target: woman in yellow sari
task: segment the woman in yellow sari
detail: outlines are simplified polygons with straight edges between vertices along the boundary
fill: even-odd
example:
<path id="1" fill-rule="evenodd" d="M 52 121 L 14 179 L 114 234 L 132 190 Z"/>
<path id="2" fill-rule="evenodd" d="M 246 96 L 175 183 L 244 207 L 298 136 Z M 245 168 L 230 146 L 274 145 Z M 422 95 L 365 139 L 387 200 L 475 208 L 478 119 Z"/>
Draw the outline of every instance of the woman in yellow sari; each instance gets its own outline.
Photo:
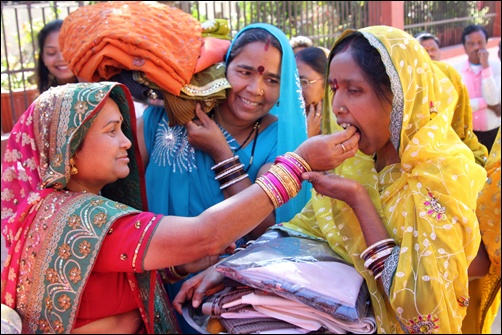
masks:
<path id="1" fill-rule="evenodd" d="M 475 302 L 471 301 L 462 331 L 467 334 L 474 333 L 491 333 L 491 328 L 500 306 L 501 280 L 501 267 L 500 267 L 501 255 L 501 142 L 500 128 L 489 155 L 485 167 L 488 177 L 478 199 L 478 205 L 476 211 L 479 222 L 483 246 L 486 251 L 490 264 L 488 273 L 480 278 L 472 279 L 469 284 L 469 291 L 472 298 L 476 298 Z"/>
<path id="2" fill-rule="evenodd" d="M 477 197 L 485 182 L 487 172 L 475 162 L 473 153 L 460 139 L 451 126 L 458 95 L 451 81 L 430 59 L 426 52 L 414 38 L 400 29 L 384 26 L 374 26 L 357 30 L 347 30 L 337 40 L 328 58 L 328 73 L 324 101 L 332 101 L 324 106 L 322 134 L 337 132 L 349 126 L 356 126 L 360 135 L 359 152 L 330 173 L 304 173 L 303 178 L 311 181 L 316 191 L 304 209 L 289 222 L 283 224 L 284 229 L 292 229 L 326 239 L 334 251 L 353 264 L 367 282 L 378 333 L 460 333 L 469 301 L 469 265 L 476 256 L 481 240 L 476 211 Z M 217 276 L 201 274 L 187 281 L 174 302 L 177 309 L 189 297 L 194 307 L 199 303 L 206 290 L 218 281 Z"/>

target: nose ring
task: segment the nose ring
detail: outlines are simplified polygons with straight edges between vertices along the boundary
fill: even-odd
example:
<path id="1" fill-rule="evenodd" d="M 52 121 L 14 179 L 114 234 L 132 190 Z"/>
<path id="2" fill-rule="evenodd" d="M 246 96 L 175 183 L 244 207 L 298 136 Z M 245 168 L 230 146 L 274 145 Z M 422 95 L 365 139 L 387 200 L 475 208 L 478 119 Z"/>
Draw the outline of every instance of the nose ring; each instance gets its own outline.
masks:
<path id="1" fill-rule="evenodd" d="M 343 150 L 343 154 L 344 153 L 347 151 L 343 143 L 340 143 L 341 146 Z"/>
<path id="2" fill-rule="evenodd" d="M 262 96 L 263 94 L 264 96 L 264 90 L 262 88 L 260 92 Z"/>
<path id="3" fill-rule="evenodd" d="M 347 110 L 346 109 L 344 106 L 340 106 L 342 107 L 339 107 L 339 112 L 343 112 Z"/>

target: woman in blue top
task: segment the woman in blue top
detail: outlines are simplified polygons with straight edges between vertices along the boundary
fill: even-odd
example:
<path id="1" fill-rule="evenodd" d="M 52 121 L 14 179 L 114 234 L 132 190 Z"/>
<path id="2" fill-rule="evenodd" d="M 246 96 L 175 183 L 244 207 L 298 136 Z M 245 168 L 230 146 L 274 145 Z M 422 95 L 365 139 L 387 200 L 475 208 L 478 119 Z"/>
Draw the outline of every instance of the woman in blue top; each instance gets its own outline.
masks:
<path id="1" fill-rule="evenodd" d="M 149 210 L 167 215 L 196 216 L 209 207 L 239 192 L 252 184 L 258 176 L 266 172 L 277 156 L 295 148 L 307 138 L 304 102 L 295 59 L 287 38 L 281 30 L 271 25 L 258 23 L 250 25 L 241 30 L 234 39 L 226 55 L 226 76 L 231 86 L 226 100 L 208 114 L 203 114 L 199 121 L 205 125 L 190 133 L 182 126 L 168 127 L 169 120 L 164 107 L 149 106 L 144 112 L 143 119 L 139 121 L 139 134 L 143 130 L 146 153 L 146 185 Z M 255 239 L 273 224 L 289 220 L 302 209 L 310 197 L 310 185 L 304 183 L 300 194 L 285 205 L 279 208 L 248 235 L 246 239 Z M 215 180 L 217 173 L 211 168 L 219 163 L 240 170 L 233 179 L 223 178 Z M 168 287 L 172 299 L 178 291 L 180 283 L 175 287 Z"/>

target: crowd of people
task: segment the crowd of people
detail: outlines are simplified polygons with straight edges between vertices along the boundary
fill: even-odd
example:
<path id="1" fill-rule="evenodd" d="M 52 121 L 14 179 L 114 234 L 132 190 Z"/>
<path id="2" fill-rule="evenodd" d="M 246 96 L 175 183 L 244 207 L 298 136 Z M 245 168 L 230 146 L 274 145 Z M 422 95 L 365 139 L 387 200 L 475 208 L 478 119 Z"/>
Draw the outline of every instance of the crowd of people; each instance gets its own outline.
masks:
<path id="1" fill-rule="evenodd" d="M 1 301 L 22 316 L 22 333 L 197 333 L 183 316 L 182 307 L 190 304 L 197 309 L 207 297 L 222 289 L 225 277 L 212 266 L 258 239 L 272 227 L 322 239 L 363 277 L 370 294 L 369 304 L 379 333 L 488 333 L 500 306 L 500 42 L 498 61 L 489 59 L 486 47 L 489 35 L 481 25 L 466 26 L 461 39 L 468 59 L 456 69 L 440 60 L 440 39 L 426 31 L 414 37 L 400 29 L 381 25 L 343 32 L 328 52 L 303 35 L 289 40 L 279 28 L 263 23 L 249 24 L 230 39 L 224 20 L 202 23 L 180 10 L 153 2 L 105 2 L 78 8 L 64 20 L 51 21 L 40 31 L 37 75 L 40 94 L 14 126 L 2 162 L 2 232 L 9 253 L 2 272 Z M 144 103 L 147 108 L 138 115 L 134 102 Z"/>

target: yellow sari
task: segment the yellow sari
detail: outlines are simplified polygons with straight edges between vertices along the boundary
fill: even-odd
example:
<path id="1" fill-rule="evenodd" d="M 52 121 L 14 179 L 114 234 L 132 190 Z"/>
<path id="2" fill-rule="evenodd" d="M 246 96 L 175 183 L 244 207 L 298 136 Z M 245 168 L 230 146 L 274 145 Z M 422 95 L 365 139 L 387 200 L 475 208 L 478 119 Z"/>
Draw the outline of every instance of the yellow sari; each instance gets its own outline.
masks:
<path id="1" fill-rule="evenodd" d="M 335 169 L 334 173 L 357 180 L 368 190 L 389 234 L 400 248 L 398 263 L 386 293 L 364 266 L 359 256 L 367 247 L 358 221 L 351 208 L 342 201 L 320 196 L 315 192 L 303 211 L 284 226 L 326 239 L 335 251 L 353 264 L 367 282 L 379 333 L 460 333 L 469 300 L 469 281 L 467 271 L 469 265 L 476 255 L 481 238 L 475 211 L 477 197 L 486 180 L 486 171 L 476 163 L 472 152 L 460 139 L 451 126 L 454 111 L 457 106 L 458 94 L 450 80 L 430 59 L 426 52 L 413 37 L 399 29 L 383 26 L 358 29 L 379 52 L 389 75 L 394 98 L 390 124 L 391 140 L 398 152 L 401 162 L 377 171 L 372 157 L 359 153 Z M 324 104 L 322 133 L 331 133 L 339 130 L 329 104 Z M 341 35 L 335 45 L 353 31 L 349 30 Z M 328 88 L 325 93 L 325 101 L 331 101 Z"/>
<path id="2" fill-rule="evenodd" d="M 485 166 L 488 156 L 488 152 L 486 147 L 478 141 L 477 137 L 473 131 L 472 126 L 472 109 L 470 105 L 469 94 L 460 74 L 451 66 L 444 62 L 438 61 L 434 61 L 432 62 L 443 71 L 452 82 L 459 96 L 452 120 L 452 127 L 463 142 L 470 148 L 474 155 L 476 161 L 480 166 Z"/>
<path id="3" fill-rule="evenodd" d="M 469 289 L 471 297 L 476 297 L 477 301 L 469 306 L 463 329 L 463 333 L 491 333 L 491 328 L 498 311 L 500 305 L 501 283 L 501 269 L 500 265 L 501 257 L 501 166 L 501 135 L 500 128 L 498 134 L 490 152 L 490 154 L 485 166 L 488 177 L 485 185 L 478 198 L 478 205 L 476 211 L 478 217 L 482 240 L 491 262 L 489 273 L 482 278 L 471 281 Z"/>

